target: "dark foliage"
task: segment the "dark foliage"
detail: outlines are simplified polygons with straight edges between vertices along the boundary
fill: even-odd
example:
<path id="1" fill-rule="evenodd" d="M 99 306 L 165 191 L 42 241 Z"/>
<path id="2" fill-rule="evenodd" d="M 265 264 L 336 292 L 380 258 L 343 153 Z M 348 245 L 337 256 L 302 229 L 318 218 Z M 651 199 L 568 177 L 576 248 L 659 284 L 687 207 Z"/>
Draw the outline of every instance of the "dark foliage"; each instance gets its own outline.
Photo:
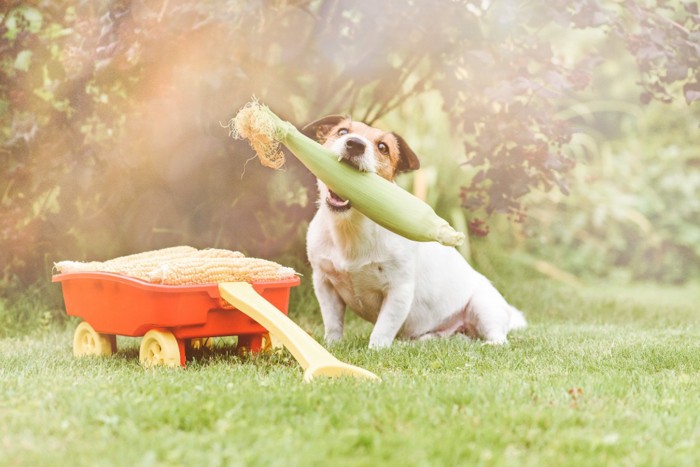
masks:
<path id="1" fill-rule="evenodd" d="M 575 163 L 563 150 L 571 136 L 571 128 L 556 117 L 560 101 L 586 87 L 599 57 L 590 56 L 568 64 L 553 52 L 557 33 L 572 28 L 595 28 L 624 43 L 637 62 L 642 101 L 667 101 L 681 94 L 690 103 L 700 98 L 700 20 L 696 2 L 602 3 L 592 0 L 536 2 L 485 2 L 415 0 L 411 2 L 271 1 L 148 2 L 68 0 L 64 1 L 8 1 L 0 5 L 0 164 L 0 259 L 5 279 L 32 281 L 44 274 L 51 262 L 60 258 L 103 257 L 176 243 L 240 248 L 261 256 L 274 256 L 286 251 L 303 251 L 299 235 L 313 208 L 313 181 L 292 161 L 286 182 L 251 164 L 242 178 L 248 148 L 230 141 L 220 126 L 253 94 L 271 105 L 280 114 L 298 124 L 328 113 L 348 113 L 371 124 L 421 92 L 439 91 L 456 132 L 464 135 L 464 148 L 453 155 L 480 170 L 473 180 L 464 180 L 463 201 L 468 210 L 523 216 L 522 196 L 535 189 L 568 191 L 566 173 Z M 475 234 L 487 234 L 488 226 L 478 217 L 470 222 Z"/>

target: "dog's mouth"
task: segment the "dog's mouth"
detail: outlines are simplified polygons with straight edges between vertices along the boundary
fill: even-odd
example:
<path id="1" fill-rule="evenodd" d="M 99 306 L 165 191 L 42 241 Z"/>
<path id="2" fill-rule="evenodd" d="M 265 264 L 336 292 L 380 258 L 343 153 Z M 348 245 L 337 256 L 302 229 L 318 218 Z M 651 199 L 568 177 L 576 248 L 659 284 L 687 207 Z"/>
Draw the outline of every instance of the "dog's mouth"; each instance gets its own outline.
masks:
<path id="1" fill-rule="evenodd" d="M 329 188 L 328 192 L 328 196 L 326 198 L 326 203 L 333 211 L 340 212 L 350 209 L 351 205 L 350 200 L 344 200 L 331 190 Z"/>

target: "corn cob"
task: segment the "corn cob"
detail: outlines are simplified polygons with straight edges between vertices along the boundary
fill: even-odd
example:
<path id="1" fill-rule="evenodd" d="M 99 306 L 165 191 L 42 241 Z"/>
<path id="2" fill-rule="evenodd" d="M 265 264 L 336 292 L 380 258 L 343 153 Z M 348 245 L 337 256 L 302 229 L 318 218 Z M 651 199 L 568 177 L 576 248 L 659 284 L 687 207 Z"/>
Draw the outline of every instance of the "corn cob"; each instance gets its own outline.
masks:
<path id="1" fill-rule="evenodd" d="M 197 254 L 198 250 L 189 246 L 179 246 L 150 251 L 119 257 L 102 262 L 88 262 L 64 261 L 56 263 L 55 267 L 59 273 L 80 272 L 105 272 L 123 275 L 136 278 L 143 280 L 148 280 L 147 274 L 160 265 L 169 261 L 179 258 L 187 257 Z"/>
<path id="2" fill-rule="evenodd" d="M 146 281 L 148 280 L 147 274 L 155 267 L 153 263 L 145 264 L 136 262 L 132 264 L 124 264 L 126 263 L 108 265 L 107 263 L 95 262 L 83 263 L 71 261 L 63 261 L 55 264 L 56 269 L 60 273 L 91 272 L 103 272 L 122 275 L 135 278 Z"/>
<path id="3" fill-rule="evenodd" d="M 243 281 L 273 281 L 291 278 L 296 274 L 294 270 L 264 259 L 239 257 L 240 258 L 203 258 L 193 257 L 176 260 L 166 263 L 155 269 L 148 274 L 148 281 L 155 283 L 160 283 L 166 285 L 187 285 L 228 282 Z"/>
<path id="4" fill-rule="evenodd" d="M 244 106 L 229 124 L 233 138 L 246 138 L 257 154 L 262 164 L 274 168 L 280 167 L 285 161 L 279 145 L 284 144 L 307 168 L 339 196 L 350 201 L 357 210 L 384 227 L 407 238 L 418 241 L 436 241 L 449 246 L 456 246 L 463 242 L 464 234 L 456 231 L 443 219 L 438 216 L 429 205 L 398 186 L 374 173 L 362 172 L 338 161 L 336 155 L 301 133 L 291 124 L 282 120 L 265 106 L 253 101 Z"/>
<path id="5" fill-rule="evenodd" d="M 107 271 L 102 271 L 104 267 L 104 263 L 95 261 L 89 262 L 85 262 L 65 260 L 66 261 L 60 261 L 54 264 L 54 268 L 57 273 L 68 273 L 87 272 L 91 272 L 98 271 L 105 272 Z"/>

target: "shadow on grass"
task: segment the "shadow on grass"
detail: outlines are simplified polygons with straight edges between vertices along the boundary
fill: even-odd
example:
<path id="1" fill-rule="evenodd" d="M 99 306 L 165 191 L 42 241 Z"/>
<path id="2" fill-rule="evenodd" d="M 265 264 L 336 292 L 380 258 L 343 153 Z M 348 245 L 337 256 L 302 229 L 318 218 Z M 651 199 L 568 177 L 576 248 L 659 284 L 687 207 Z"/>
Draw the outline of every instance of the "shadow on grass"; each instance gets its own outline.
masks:
<path id="1" fill-rule="evenodd" d="M 187 348 L 187 367 L 204 367 L 225 362 L 234 365 L 246 364 L 265 365 L 274 365 L 297 366 L 296 362 L 290 353 L 284 348 L 275 349 L 254 353 L 237 347 L 237 337 L 220 337 L 212 338 L 213 344 L 212 348 L 205 347 L 198 349 Z M 127 363 L 139 362 L 139 354 L 140 338 L 118 336 L 117 350 L 110 358 Z"/>

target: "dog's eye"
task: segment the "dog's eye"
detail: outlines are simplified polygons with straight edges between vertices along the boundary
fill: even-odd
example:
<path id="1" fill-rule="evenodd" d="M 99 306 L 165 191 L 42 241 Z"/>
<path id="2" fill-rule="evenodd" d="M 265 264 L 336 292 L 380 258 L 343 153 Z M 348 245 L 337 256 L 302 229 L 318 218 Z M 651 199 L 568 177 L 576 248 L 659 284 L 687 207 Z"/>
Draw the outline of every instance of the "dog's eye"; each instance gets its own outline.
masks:
<path id="1" fill-rule="evenodd" d="M 377 145 L 377 147 L 381 153 L 386 155 L 387 154 L 389 153 L 389 149 L 387 145 L 385 143 L 381 142 Z"/>
<path id="2" fill-rule="evenodd" d="M 339 136 L 343 136 L 349 133 L 348 129 L 342 128 L 338 130 L 337 135 Z"/>

